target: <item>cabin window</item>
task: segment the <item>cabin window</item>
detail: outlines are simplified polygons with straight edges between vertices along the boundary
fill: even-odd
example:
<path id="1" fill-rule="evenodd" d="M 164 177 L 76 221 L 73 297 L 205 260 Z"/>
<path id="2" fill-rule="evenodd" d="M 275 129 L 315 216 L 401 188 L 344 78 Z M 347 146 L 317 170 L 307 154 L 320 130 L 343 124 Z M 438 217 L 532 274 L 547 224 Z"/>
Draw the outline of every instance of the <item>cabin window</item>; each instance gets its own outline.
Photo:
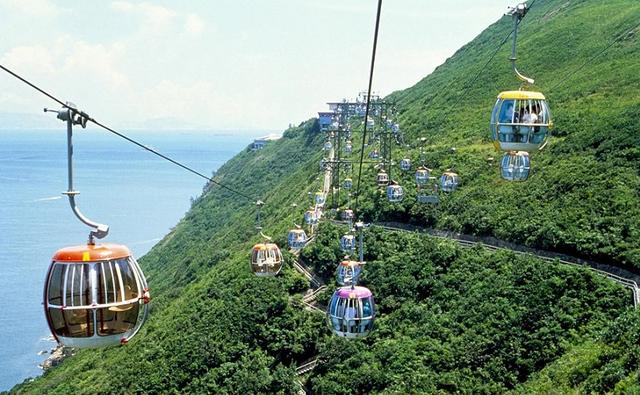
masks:
<path id="1" fill-rule="evenodd" d="M 124 333 L 134 328 L 137 322 L 139 307 L 139 303 L 135 302 L 130 304 L 97 309 L 96 314 L 97 321 L 96 323 L 98 336 L 106 336 L 120 334 Z"/>
<path id="2" fill-rule="evenodd" d="M 55 335 L 62 337 L 73 337 L 77 338 L 90 337 L 93 335 L 93 310 L 89 309 L 68 309 L 64 310 L 59 308 L 51 307 L 49 309 L 49 316 Z"/>

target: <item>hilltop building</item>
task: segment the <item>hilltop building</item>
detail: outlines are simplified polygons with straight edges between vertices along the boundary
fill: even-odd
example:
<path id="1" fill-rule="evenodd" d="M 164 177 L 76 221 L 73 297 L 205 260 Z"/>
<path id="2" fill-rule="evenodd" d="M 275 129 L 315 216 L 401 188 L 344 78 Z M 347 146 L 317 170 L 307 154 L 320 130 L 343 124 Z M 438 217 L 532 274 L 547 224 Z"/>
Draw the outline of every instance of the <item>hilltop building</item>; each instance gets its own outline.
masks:
<path id="1" fill-rule="evenodd" d="M 252 150 L 254 151 L 263 149 L 267 143 L 268 142 L 277 140 L 281 138 L 282 137 L 276 134 L 272 134 L 265 136 L 257 138 L 256 138 L 252 144 Z"/>
<path id="2" fill-rule="evenodd" d="M 334 115 L 335 117 L 335 112 L 331 111 L 329 112 L 318 112 L 320 129 L 322 131 L 326 131 L 331 125 L 333 121 Z"/>

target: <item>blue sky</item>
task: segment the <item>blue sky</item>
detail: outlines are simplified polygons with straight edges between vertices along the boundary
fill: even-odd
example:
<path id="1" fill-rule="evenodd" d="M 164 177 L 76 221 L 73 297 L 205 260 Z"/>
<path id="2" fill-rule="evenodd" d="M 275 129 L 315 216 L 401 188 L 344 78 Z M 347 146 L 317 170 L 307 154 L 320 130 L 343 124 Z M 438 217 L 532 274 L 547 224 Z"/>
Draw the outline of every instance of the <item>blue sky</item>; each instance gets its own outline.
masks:
<path id="1" fill-rule="evenodd" d="M 325 109 L 325 102 L 355 95 L 366 88 L 376 0 L 256 0 L 142 1 L 124 0 L 108 1 L 0 0 L 0 13 L 4 22 L 0 25 L 0 63 L 26 76 L 61 98 L 72 101 L 98 119 L 120 128 L 136 127 L 151 119 L 168 117 L 216 129 L 263 129 L 280 130 L 306 119 Z M 502 15 L 513 2 L 502 0 L 384 0 L 383 5 L 374 90 L 383 95 L 413 85 Z M 54 104 L 4 75 L 0 75 L 0 112 L 40 113 L 43 106 Z"/>

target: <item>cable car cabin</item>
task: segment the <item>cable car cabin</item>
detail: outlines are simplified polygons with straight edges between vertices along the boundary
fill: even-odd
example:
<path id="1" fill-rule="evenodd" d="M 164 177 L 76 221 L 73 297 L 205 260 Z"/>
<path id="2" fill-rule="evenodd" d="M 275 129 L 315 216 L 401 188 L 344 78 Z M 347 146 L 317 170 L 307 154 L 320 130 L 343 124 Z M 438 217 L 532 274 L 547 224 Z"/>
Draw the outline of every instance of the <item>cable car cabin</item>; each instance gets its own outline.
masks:
<path id="1" fill-rule="evenodd" d="M 349 338 L 354 338 L 363 337 L 370 333 L 373 327 L 375 316 L 375 306 L 372 294 L 370 290 L 364 287 L 358 286 L 345 286 L 337 289 L 333 295 L 329 304 L 327 315 L 330 326 L 334 333 L 339 336 Z"/>
<path id="2" fill-rule="evenodd" d="M 54 255 L 46 279 L 44 291 L 44 305 L 47 322 L 54 337 L 62 346 L 86 348 L 124 344 L 135 335 L 144 323 L 148 309 L 149 293 L 145 277 L 136 261 L 126 246 L 111 244 L 90 244 L 59 249 Z"/>
<path id="3" fill-rule="evenodd" d="M 452 192 L 458 187 L 459 183 L 459 177 L 456 173 L 452 172 L 444 172 L 440 179 L 440 189 L 445 192 Z"/>
<path id="4" fill-rule="evenodd" d="M 384 186 L 388 184 L 389 180 L 388 174 L 383 170 L 377 174 L 376 179 L 378 186 Z"/>
<path id="5" fill-rule="evenodd" d="M 315 210 L 311 209 L 307 211 L 306 211 L 304 215 L 305 222 L 309 225 L 314 225 L 318 224 L 320 217 L 320 213 Z"/>
<path id="6" fill-rule="evenodd" d="M 359 275 L 361 272 L 362 268 L 359 262 L 350 260 L 345 257 L 345 259 L 341 261 L 337 268 L 336 275 L 336 279 L 338 284 L 342 286 L 355 284 Z"/>
<path id="7" fill-rule="evenodd" d="M 367 128 L 371 129 L 372 128 L 376 125 L 375 124 L 374 120 L 370 115 L 367 119 Z"/>
<path id="8" fill-rule="evenodd" d="M 431 170 L 422 166 L 420 166 L 416 171 L 415 176 L 415 180 L 417 185 L 420 186 L 427 184 L 429 181 Z"/>
<path id="9" fill-rule="evenodd" d="M 254 246 L 252 250 L 251 263 L 252 271 L 258 276 L 264 277 L 277 275 L 281 270 L 283 262 L 283 258 L 279 247 L 273 243 L 259 243 Z"/>
<path id="10" fill-rule="evenodd" d="M 355 251 L 355 247 L 356 241 L 355 236 L 351 234 L 346 234 L 341 237 L 340 242 L 340 247 L 343 252 L 348 253 Z"/>
<path id="11" fill-rule="evenodd" d="M 342 211 L 341 216 L 343 220 L 351 220 L 354 218 L 354 214 L 353 210 L 349 209 L 346 209 Z"/>
<path id="12" fill-rule="evenodd" d="M 321 159 L 319 163 L 320 167 L 320 170 L 323 171 L 327 170 L 328 166 L 328 164 L 327 160 L 323 158 L 324 159 Z"/>
<path id="13" fill-rule="evenodd" d="M 325 151 L 330 151 L 332 148 L 332 143 L 329 141 L 327 141 L 325 142 L 323 147 Z"/>
<path id="14" fill-rule="evenodd" d="M 378 150 L 372 150 L 368 155 L 370 159 L 375 160 L 379 160 L 380 158 L 380 154 Z"/>
<path id="15" fill-rule="evenodd" d="M 421 188 L 418 190 L 416 198 L 418 203 L 429 204 L 438 204 L 439 202 L 439 198 L 437 192 L 437 183 L 434 187 L 433 193 L 429 193 L 428 190 Z"/>
<path id="16" fill-rule="evenodd" d="M 324 204 L 326 200 L 326 195 L 322 192 L 316 192 L 314 196 L 315 205 L 316 204 L 320 206 L 324 205 Z"/>
<path id="17" fill-rule="evenodd" d="M 293 229 L 289 231 L 288 238 L 288 244 L 291 249 L 298 250 L 304 247 L 306 243 L 308 238 L 304 230 L 297 228 L 298 229 Z"/>
<path id="18" fill-rule="evenodd" d="M 403 188 L 399 185 L 398 186 L 395 182 L 387 186 L 386 192 L 388 200 L 388 201 L 393 203 L 400 202 L 403 200 L 404 194 Z"/>
<path id="19" fill-rule="evenodd" d="M 530 160 L 528 152 L 506 152 L 501 161 L 501 174 L 503 179 L 511 181 L 523 181 L 527 180 L 530 170 Z"/>
<path id="20" fill-rule="evenodd" d="M 347 154 L 351 154 L 353 150 L 353 147 L 351 141 L 347 141 L 344 147 L 344 152 Z"/>
<path id="21" fill-rule="evenodd" d="M 351 178 L 346 178 L 343 182 L 343 188 L 350 190 L 352 188 L 353 184 L 353 182 Z"/>
<path id="22" fill-rule="evenodd" d="M 407 158 L 405 158 L 400 161 L 400 169 L 404 171 L 409 171 L 411 168 L 411 160 Z"/>
<path id="23" fill-rule="evenodd" d="M 500 93 L 493 109 L 490 122 L 490 128 L 495 147 L 504 151 L 523 151 L 530 152 L 540 149 L 545 142 L 548 135 L 548 130 L 553 126 L 548 105 L 543 94 L 538 92 L 522 91 L 506 91 Z"/>

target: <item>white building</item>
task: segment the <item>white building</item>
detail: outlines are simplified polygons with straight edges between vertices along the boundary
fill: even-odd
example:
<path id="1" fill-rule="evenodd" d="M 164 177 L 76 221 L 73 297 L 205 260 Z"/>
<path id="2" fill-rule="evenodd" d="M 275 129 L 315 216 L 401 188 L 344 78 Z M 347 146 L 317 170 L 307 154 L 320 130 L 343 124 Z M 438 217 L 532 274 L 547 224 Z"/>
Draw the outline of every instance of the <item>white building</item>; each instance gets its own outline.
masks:
<path id="1" fill-rule="evenodd" d="M 255 139 L 252 145 L 252 150 L 255 150 L 254 151 L 263 149 L 267 143 L 268 142 L 277 140 L 281 138 L 282 137 L 276 134 L 271 134 L 266 136 Z"/>

